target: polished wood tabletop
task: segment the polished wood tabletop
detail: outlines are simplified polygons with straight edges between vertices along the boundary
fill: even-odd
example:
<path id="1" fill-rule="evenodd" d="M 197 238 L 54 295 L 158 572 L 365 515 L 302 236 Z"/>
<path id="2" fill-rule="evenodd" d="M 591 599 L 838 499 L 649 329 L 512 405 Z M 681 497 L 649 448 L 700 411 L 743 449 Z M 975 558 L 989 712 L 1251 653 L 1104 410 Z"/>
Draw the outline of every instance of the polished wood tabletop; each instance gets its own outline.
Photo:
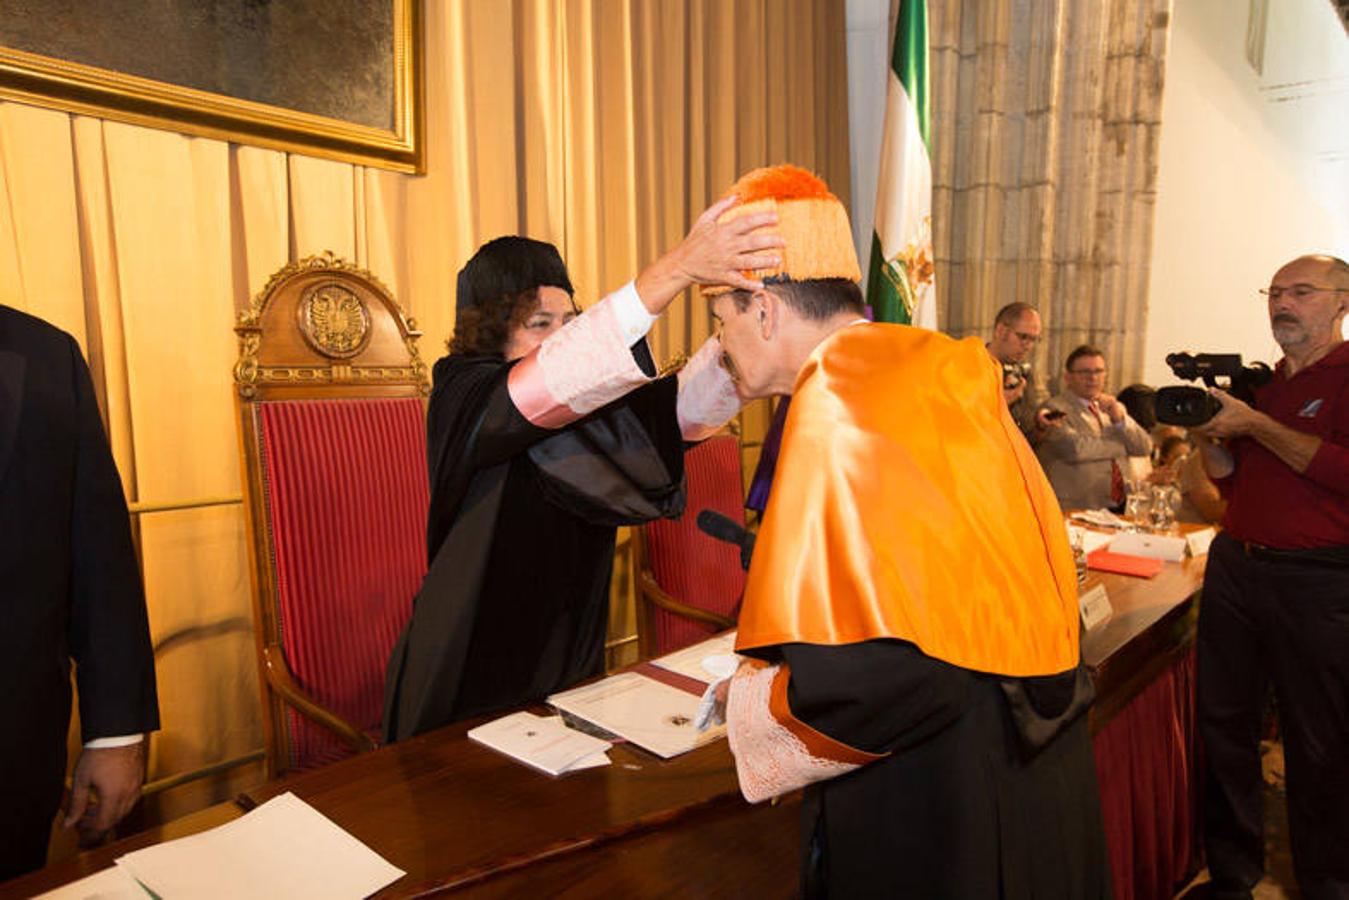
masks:
<path id="1" fill-rule="evenodd" d="M 320 769 L 282 779 L 251 792 L 246 801 L 259 803 L 290 790 L 408 874 L 377 896 L 402 896 L 456 891 L 480 897 L 559 892 L 565 884 L 571 896 L 643 892 L 724 896 L 744 895 L 736 880 L 742 873 L 754 896 L 792 895 L 797 871 L 796 800 L 750 808 L 739 795 L 733 760 L 724 739 L 667 761 L 622 743 L 610 751 L 613 764 L 552 779 L 469 740 L 465 733 L 483 720 L 460 723 Z M 1203 558 L 1168 564 L 1152 580 L 1095 572 L 1090 580 L 1105 584 L 1114 612 L 1110 620 L 1084 636 L 1083 653 L 1099 686 L 1093 729 L 1140 691 L 1174 652 L 1182 652 L 1193 633 L 1194 597 L 1202 579 Z M 0 896 L 26 896 L 93 873 L 128 851 L 221 824 L 241 813 L 227 803 L 62 862 L 0 887 Z"/>

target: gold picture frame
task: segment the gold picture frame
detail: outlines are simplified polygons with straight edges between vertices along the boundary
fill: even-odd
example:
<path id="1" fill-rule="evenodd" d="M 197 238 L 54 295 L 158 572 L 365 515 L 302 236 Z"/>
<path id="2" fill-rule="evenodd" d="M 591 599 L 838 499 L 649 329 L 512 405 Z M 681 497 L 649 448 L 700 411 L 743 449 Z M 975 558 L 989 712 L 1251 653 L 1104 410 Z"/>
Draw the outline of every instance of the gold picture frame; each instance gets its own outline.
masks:
<path id="1" fill-rule="evenodd" d="M 392 88 L 388 109 L 378 111 L 392 126 L 387 128 L 190 87 L 0 44 L 0 99 L 14 101 L 145 126 L 411 173 L 424 172 L 423 0 L 392 0 L 392 40 L 380 42 L 391 50 L 387 57 L 373 62 L 393 68 L 386 75 Z"/>

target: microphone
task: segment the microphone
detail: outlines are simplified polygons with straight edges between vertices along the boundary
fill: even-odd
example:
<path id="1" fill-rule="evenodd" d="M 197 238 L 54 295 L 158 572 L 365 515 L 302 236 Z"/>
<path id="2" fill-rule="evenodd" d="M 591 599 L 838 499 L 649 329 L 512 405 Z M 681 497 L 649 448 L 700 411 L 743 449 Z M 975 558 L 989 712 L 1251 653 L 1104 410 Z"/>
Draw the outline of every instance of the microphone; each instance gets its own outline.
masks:
<path id="1" fill-rule="evenodd" d="M 740 548 L 740 560 L 743 568 L 748 570 L 756 539 L 756 536 L 728 517 L 711 509 L 704 509 L 697 514 L 696 524 L 699 529 L 714 539 L 735 545 Z"/>

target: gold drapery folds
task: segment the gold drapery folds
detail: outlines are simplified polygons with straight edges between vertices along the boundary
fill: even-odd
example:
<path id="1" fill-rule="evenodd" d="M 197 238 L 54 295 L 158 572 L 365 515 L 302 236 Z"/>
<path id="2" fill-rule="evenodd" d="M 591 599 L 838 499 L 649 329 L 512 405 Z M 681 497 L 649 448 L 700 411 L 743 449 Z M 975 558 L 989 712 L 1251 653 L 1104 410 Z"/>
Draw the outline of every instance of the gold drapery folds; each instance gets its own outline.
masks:
<path id="1" fill-rule="evenodd" d="M 1142 375 L 1164 68 L 1172 0 L 1051 0 L 1010 3 L 953 0 L 930 4 L 934 170 L 933 220 L 938 292 L 943 328 L 955 336 L 990 335 L 996 310 L 1007 303 L 1023 300 L 1041 308 L 1046 332 L 1034 358 L 1039 371 L 1056 378 L 1070 349 L 1086 341 L 1102 347 L 1112 368 L 1111 382 L 1117 389 Z"/>
<path id="2" fill-rule="evenodd" d="M 787 160 L 815 170 L 837 189 L 848 185 L 844 3 L 806 0 L 469 0 L 427 3 L 427 175 L 415 177 L 0 102 L 0 301 L 48 319 L 74 334 L 86 351 L 129 499 L 152 503 L 240 494 L 229 376 L 236 351 L 232 322 L 271 273 L 292 260 L 328 250 L 376 273 L 419 322 L 425 359 L 437 359 L 453 324 L 455 272 L 481 242 L 504 233 L 523 233 L 559 244 L 584 305 L 615 288 L 680 239 L 696 214 L 749 168 Z M 242 517 L 237 505 L 143 515 L 139 531 L 158 662 L 164 729 L 153 742 L 151 779 L 244 754 L 260 746 Z M 651 341 L 660 361 L 691 350 L 711 332 L 705 304 L 684 298 L 657 327 Z M 224 782 L 176 791 L 159 802 L 165 817 L 229 794 Z M 767 416 L 761 408 L 747 416 L 747 433 L 762 434 Z M 619 606 L 612 632 L 631 631 L 629 606 Z"/>

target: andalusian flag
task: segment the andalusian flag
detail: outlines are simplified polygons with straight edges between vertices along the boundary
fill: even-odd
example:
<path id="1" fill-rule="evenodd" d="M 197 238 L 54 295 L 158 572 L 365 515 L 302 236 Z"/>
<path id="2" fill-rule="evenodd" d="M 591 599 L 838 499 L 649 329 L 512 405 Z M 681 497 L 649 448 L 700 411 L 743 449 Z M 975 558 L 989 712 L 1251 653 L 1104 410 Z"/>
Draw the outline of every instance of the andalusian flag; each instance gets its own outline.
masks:
<path id="1" fill-rule="evenodd" d="M 937 326 L 934 283 L 931 215 L 930 114 L 926 0 L 901 0 L 894 36 L 879 173 L 875 223 L 866 297 L 876 321 L 918 325 L 936 330 Z"/>

